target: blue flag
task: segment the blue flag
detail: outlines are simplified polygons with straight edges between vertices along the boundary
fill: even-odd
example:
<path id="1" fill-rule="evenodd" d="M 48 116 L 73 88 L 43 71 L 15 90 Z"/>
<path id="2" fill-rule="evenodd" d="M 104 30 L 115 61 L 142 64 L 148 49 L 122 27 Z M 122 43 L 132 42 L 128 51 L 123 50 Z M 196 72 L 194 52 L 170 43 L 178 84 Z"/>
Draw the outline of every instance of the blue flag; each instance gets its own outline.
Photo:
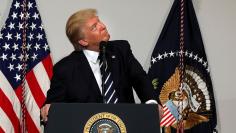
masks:
<path id="1" fill-rule="evenodd" d="M 215 103 L 212 84 L 210 76 L 209 64 L 208 64 L 205 52 L 200 30 L 192 2 L 192 0 L 175 0 L 172 7 L 161 33 L 152 54 L 151 61 L 151 66 L 148 73 L 149 76 L 155 89 L 155 96 L 160 99 L 161 103 L 165 105 L 167 101 L 172 100 L 176 107 L 181 110 L 181 118 L 183 118 L 184 128 L 184 133 L 212 133 L 217 123 Z M 171 126 L 163 128 L 165 132 L 176 132 L 177 123 L 173 123 Z M 180 42 L 183 41 L 183 49 L 180 48 Z M 183 65 L 181 66 L 180 56 L 181 57 Z M 181 3 L 182 4 L 182 10 L 181 11 Z M 181 36 L 183 37 L 181 41 Z"/>

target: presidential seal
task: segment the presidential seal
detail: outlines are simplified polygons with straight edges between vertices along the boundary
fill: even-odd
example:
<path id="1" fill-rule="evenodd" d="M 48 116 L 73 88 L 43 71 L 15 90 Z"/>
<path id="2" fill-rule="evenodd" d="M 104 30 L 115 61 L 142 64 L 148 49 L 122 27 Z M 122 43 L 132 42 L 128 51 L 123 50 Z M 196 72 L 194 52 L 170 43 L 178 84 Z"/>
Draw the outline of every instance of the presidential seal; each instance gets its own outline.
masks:
<path id="1" fill-rule="evenodd" d="M 85 125 L 83 133 L 127 133 L 125 125 L 121 119 L 117 116 L 111 113 L 106 112 L 103 112 L 96 114 L 91 117 L 87 122 Z"/>

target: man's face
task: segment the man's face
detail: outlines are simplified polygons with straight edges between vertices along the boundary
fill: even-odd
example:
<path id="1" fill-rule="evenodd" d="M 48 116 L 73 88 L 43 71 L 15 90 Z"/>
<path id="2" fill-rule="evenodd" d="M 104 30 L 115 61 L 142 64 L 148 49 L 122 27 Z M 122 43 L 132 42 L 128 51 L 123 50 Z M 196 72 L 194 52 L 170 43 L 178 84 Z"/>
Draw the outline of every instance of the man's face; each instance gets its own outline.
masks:
<path id="1" fill-rule="evenodd" d="M 84 37 L 83 41 L 85 42 L 87 49 L 98 51 L 99 49 L 99 43 L 102 41 L 108 41 L 110 37 L 110 36 L 107 30 L 105 25 L 101 22 L 97 16 L 95 17 L 93 17 L 87 20 L 87 22 L 85 24 L 83 29 Z"/>

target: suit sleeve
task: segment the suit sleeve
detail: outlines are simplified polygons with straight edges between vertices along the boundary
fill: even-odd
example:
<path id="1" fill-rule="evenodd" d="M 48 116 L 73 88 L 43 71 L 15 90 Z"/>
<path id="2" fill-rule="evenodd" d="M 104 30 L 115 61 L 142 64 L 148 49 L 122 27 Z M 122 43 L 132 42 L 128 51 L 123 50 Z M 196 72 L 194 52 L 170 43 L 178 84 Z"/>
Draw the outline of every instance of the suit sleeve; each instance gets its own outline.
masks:
<path id="1" fill-rule="evenodd" d="M 66 93 L 65 82 L 65 74 L 63 77 L 63 70 L 59 69 L 59 65 L 55 65 L 53 69 L 53 76 L 51 80 L 51 83 L 50 88 L 47 93 L 46 104 L 56 102 L 64 102 L 65 100 Z"/>
<path id="2" fill-rule="evenodd" d="M 149 79 L 146 73 L 143 69 L 141 65 L 134 56 L 130 48 L 130 46 L 128 42 L 127 43 L 126 47 L 127 45 L 125 56 L 126 54 L 128 67 L 129 76 L 131 79 L 132 85 L 137 94 L 143 104 L 144 103 L 147 101 L 152 99 L 157 100 L 154 96 L 154 90 L 150 80 Z"/>

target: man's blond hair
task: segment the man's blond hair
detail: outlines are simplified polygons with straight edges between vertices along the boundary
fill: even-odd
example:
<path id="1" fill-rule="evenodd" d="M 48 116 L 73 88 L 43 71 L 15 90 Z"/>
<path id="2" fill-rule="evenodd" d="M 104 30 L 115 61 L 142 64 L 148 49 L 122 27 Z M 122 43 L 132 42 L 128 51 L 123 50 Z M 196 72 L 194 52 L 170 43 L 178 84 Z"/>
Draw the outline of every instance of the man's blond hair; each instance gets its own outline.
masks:
<path id="1" fill-rule="evenodd" d="M 81 50 L 82 48 L 78 41 L 84 38 L 84 34 L 83 33 L 82 28 L 86 21 L 91 18 L 97 16 L 97 10 L 95 9 L 83 9 L 71 15 L 68 20 L 66 26 L 66 34 L 70 41 L 73 45 L 76 51 L 77 50 Z"/>

